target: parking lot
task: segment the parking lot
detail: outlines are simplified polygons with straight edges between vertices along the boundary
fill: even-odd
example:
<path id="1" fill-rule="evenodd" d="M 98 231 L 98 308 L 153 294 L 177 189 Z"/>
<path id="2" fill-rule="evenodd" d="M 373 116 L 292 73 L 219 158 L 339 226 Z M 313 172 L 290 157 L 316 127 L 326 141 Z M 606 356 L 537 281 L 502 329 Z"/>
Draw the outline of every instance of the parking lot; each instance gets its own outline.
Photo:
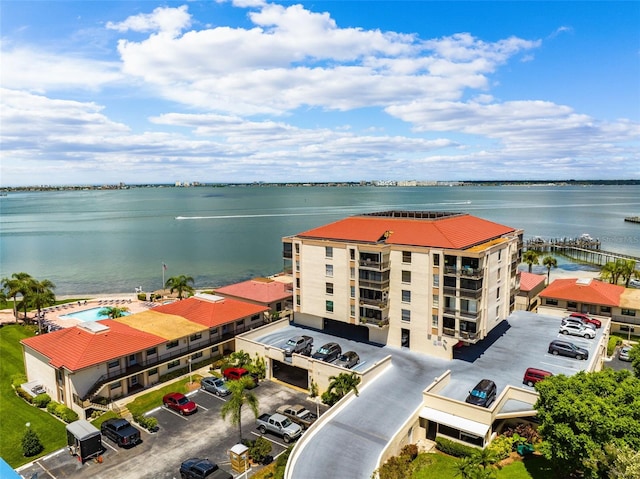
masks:
<path id="1" fill-rule="evenodd" d="M 68 478 L 127 479 L 171 479 L 179 477 L 179 468 L 182 461 L 191 457 L 208 458 L 236 476 L 242 475 L 232 472 L 229 463 L 228 450 L 239 441 L 238 426 L 232 426 L 228 416 L 226 422 L 222 419 L 220 411 L 226 399 L 200 389 L 188 395 L 198 406 L 198 411 L 191 416 L 184 416 L 163 407 L 157 408 L 147 414 L 158 418 L 159 432 L 151 434 L 142 429 L 142 443 L 130 449 L 119 448 L 103 436 L 103 445 L 106 449 L 102 464 L 92 460 L 83 465 L 65 449 L 20 469 L 19 473 L 25 478 L 52 479 Z M 260 413 L 270 413 L 283 404 L 304 404 L 310 411 L 316 412 L 316 403 L 308 400 L 307 394 L 275 382 L 265 381 L 252 391 L 258 396 Z M 260 436 L 255 426 L 255 418 L 248 407 L 244 407 L 242 415 L 242 434 L 244 438 L 254 439 Z M 276 457 L 288 447 L 279 437 L 267 433 L 264 437 L 272 443 L 272 456 Z M 320 411 L 325 411 L 324 405 Z"/>

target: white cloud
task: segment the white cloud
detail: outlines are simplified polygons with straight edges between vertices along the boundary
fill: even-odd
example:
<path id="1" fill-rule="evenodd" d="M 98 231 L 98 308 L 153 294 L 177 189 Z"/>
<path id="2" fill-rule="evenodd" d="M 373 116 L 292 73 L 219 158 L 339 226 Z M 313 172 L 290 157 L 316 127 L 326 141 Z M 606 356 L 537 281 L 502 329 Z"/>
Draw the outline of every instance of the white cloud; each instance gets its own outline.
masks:
<path id="1" fill-rule="evenodd" d="M 153 10 L 152 14 L 140 14 L 129 17 L 124 22 L 107 22 L 106 28 L 122 32 L 132 31 L 137 32 L 157 32 L 174 36 L 179 34 L 183 29 L 188 28 L 191 24 L 191 18 L 185 5 L 177 8 L 159 7 Z"/>

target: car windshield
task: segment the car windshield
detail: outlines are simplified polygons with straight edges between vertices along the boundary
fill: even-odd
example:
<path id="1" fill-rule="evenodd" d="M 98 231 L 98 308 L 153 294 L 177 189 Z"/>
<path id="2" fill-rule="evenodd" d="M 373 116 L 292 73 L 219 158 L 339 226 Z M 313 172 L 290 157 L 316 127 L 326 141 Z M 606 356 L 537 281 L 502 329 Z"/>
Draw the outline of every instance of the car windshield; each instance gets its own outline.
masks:
<path id="1" fill-rule="evenodd" d="M 222 380 L 220 379 L 213 379 L 212 382 L 215 385 L 219 387 L 224 386 L 224 384 Z"/>
<path id="2" fill-rule="evenodd" d="M 349 359 L 350 358 L 346 355 L 342 355 L 339 357 L 339 361 L 348 361 Z"/>
<path id="3" fill-rule="evenodd" d="M 287 418 L 282 421 L 282 426 L 286 428 L 287 427 L 290 425 L 291 425 L 291 420 Z"/>
<path id="4" fill-rule="evenodd" d="M 188 403 L 189 401 L 189 399 L 187 397 L 183 396 L 183 397 L 178 399 L 177 402 L 180 405 L 184 405 Z"/>
<path id="5" fill-rule="evenodd" d="M 477 397 L 481 399 L 485 399 L 487 397 L 487 393 L 485 391 L 475 390 L 471 391 L 471 395 Z"/>
<path id="6" fill-rule="evenodd" d="M 322 347 L 317 351 L 321 354 L 327 354 L 329 353 L 329 349 L 327 348 Z"/>
<path id="7" fill-rule="evenodd" d="M 293 339 L 289 339 L 291 340 L 288 340 L 287 345 L 294 346 L 297 344 L 297 341 Z"/>

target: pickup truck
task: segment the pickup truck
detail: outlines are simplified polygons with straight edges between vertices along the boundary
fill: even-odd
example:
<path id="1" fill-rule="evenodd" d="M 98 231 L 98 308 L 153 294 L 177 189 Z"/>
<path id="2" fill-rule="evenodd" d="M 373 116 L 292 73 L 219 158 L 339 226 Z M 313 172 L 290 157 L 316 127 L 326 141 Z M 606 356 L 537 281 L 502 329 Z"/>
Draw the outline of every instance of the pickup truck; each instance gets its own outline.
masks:
<path id="1" fill-rule="evenodd" d="M 120 418 L 114 418 L 106 421 L 101 424 L 101 433 L 106 437 L 115 442 L 119 447 L 127 447 L 135 445 L 141 441 L 140 431 L 129 423 L 127 420 Z"/>
<path id="2" fill-rule="evenodd" d="M 282 437 L 285 443 L 288 443 L 298 438 L 302 432 L 302 428 L 297 424 L 293 423 L 290 419 L 283 415 L 278 413 L 271 415 L 265 413 L 257 418 L 256 423 L 261 434 L 265 434 L 267 431 Z"/>
<path id="3" fill-rule="evenodd" d="M 182 463 L 180 469 L 180 475 L 181 479 L 233 479 L 233 476 L 228 472 L 219 468 L 217 464 L 213 463 L 207 459 L 191 458 Z"/>
<path id="4" fill-rule="evenodd" d="M 299 404 L 294 405 L 284 405 L 278 408 L 276 412 L 285 416 L 301 426 L 305 429 L 315 422 L 317 418 L 317 415 L 312 413 L 303 406 Z"/>
<path id="5" fill-rule="evenodd" d="M 285 356 L 289 357 L 294 353 L 310 355 L 313 345 L 313 338 L 305 335 L 296 336 L 288 340 L 284 347 Z"/>

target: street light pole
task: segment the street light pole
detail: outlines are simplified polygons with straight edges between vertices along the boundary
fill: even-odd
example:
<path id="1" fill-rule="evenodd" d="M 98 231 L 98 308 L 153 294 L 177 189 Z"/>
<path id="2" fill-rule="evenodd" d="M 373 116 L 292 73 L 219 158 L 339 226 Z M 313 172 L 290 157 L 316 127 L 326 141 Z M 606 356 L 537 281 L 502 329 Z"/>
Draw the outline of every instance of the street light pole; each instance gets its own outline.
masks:
<path id="1" fill-rule="evenodd" d="M 191 386 L 192 382 L 192 374 L 191 367 L 192 359 L 190 356 L 188 359 L 189 377 L 189 383 Z"/>

